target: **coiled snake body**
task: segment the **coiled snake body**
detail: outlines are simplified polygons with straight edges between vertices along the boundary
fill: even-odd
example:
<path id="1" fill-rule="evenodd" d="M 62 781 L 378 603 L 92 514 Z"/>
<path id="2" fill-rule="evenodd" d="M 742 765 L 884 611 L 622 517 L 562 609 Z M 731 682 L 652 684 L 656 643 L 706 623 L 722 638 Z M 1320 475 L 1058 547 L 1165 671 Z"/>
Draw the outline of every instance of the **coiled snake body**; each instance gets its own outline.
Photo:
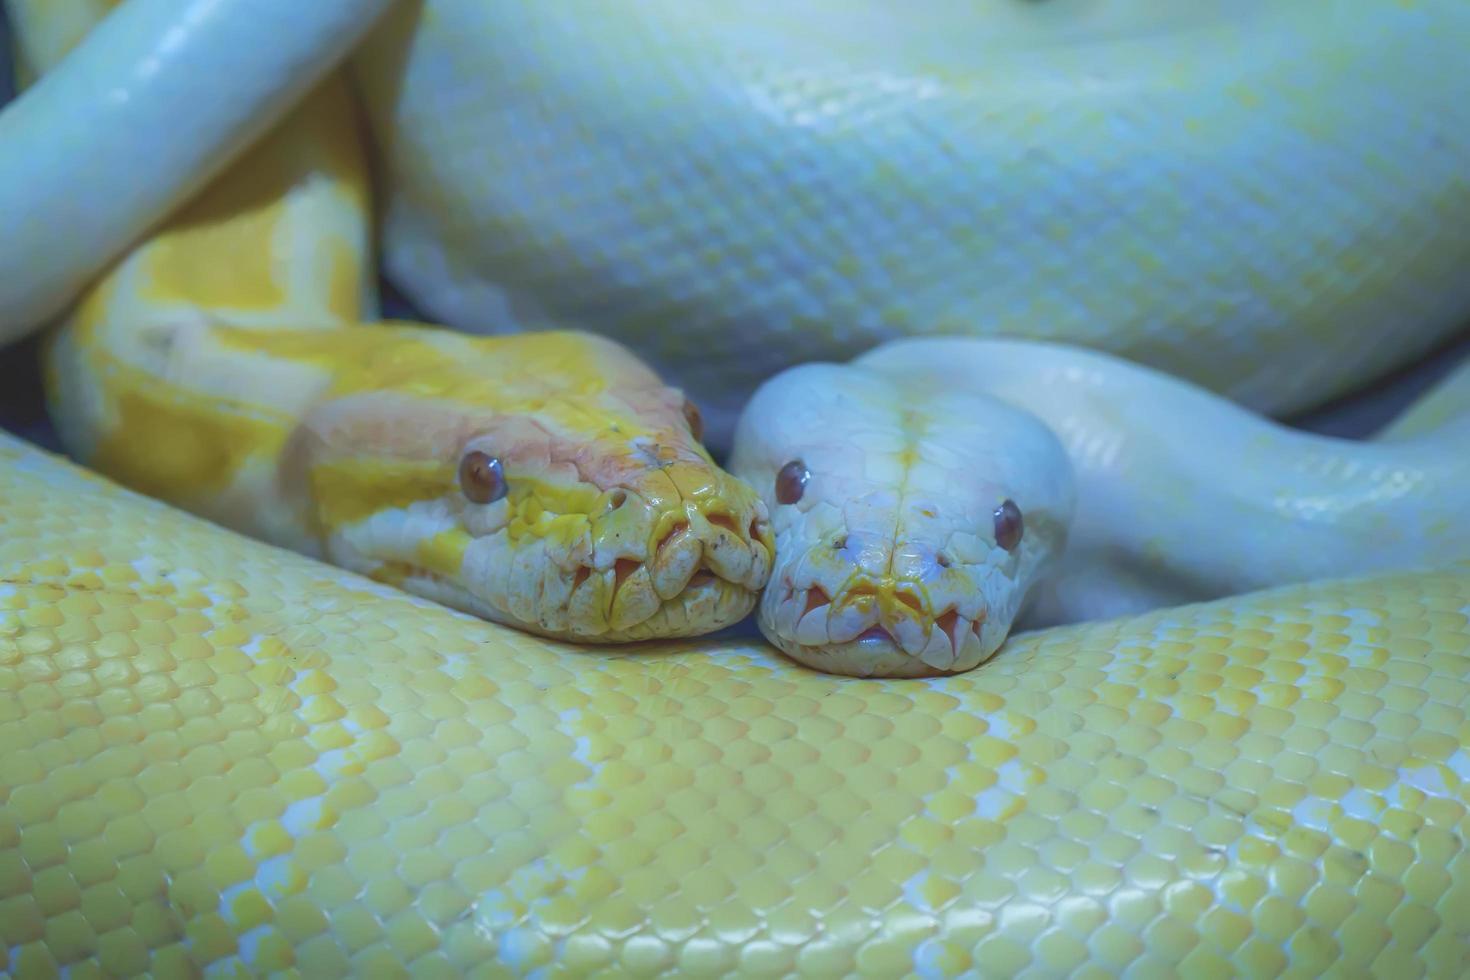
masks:
<path id="1" fill-rule="evenodd" d="M 1454 376 L 1370 446 L 1309 442 L 1192 388 L 1097 354 L 971 339 L 904 340 L 838 363 L 892 333 L 972 331 L 1091 341 L 1274 411 L 1308 403 L 1429 346 L 1470 306 L 1456 271 L 1467 255 L 1464 101 L 1432 64 L 1466 37 L 1465 3 L 1263 4 L 1167 16 L 1139 3 L 996 6 L 936 33 L 870 10 L 830 16 L 837 33 L 803 35 L 795 12 L 756 26 L 731 13 L 441 2 L 397 5 L 354 57 L 387 177 L 386 262 L 436 317 L 490 333 L 539 315 L 611 332 L 724 416 L 777 367 L 825 358 L 773 378 L 748 406 L 726 475 L 698 444 L 699 415 L 628 352 L 594 336 L 551 332 L 482 340 L 369 320 L 367 186 L 341 78 L 325 74 L 383 4 L 324 2 L 272 51 L 290 85 L 226 85 L 241 101 L 222 104 L 172 71 L 234 23 L 262 25 L 284 5 L 129 1 L 61 62 L 105 4 L 10 3 L 40 82 L 0 119 L 6 171 L 0 293 L 12 335 L 62 313 L 45 355 L 53 414 L 71 452 L 106 475 L 214 520 L 211 525 L 7 438 L 0 449 L 0 968 L 10 973 L 411 972 L 1026 974 L 1460 974 L 1470 945 L 1470 591 L 1462 469 L 1466 372 Z M 895 503 L 846 492 L 848 526 L 819 529 L 854 552 L 823 594 L 858 610 L 841 635 L 903 666 L 964 674 L 884 684 L 804 670 L 761 643 L 731 639 L 584 647 L 531 633 L 609 640 L 705 633 L 775 602 L 833 474 L 899 490 Z M 1131 536 L 1097 612 L 1164 609 L 1012 636 L 984 666 L 1047 557 L 1067 572 L 1063 530 L 1107 553 L 1099 528 Z M 144 123 L 164 105 L 180 131 L 124 195 L 63 150 L 72 131 L 107 147 L 109 111 Z M 1212 415 L 1218 462 L 1241 461 L 1244 480 L 1189 483 L 1188 424 Z M 79 239 L 47 233 L 51 181 L 78 186 Z M 1099 594 L 1085 576 L 1040 598 L 1042 621 Z M 990 448 L 1006 430 L 1036 435 L 1030 469 Z M 85 97 L 87 79 L 137 55 L 111 100 Z M 578 31 L 586 59 L 540 74 Z M 1180 399 L 1146 417 L 1153 383 Z M 662 56 L 598 64 L 623 45 Z M 800 456 L 797 501 L 778 474 Z M 954 416 L 995 398 L 999 414 Z"/>

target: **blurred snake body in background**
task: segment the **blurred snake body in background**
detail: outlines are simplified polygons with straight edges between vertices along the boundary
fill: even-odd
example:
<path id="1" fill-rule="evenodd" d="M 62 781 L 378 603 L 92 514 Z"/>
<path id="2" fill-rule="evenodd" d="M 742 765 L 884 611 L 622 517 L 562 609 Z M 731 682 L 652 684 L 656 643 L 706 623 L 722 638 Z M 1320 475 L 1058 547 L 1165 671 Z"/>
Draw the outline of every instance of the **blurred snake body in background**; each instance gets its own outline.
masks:
<path id="1" fill-rule="evenodd" d="M 1136 435 L 1128 397 L 1170 379 L 1068 347 L 1043 371 L 1084 383 L 1061 409 L 1019 370 L 1045 346 L 952 338 L 870 345 L 906 333 L 971 333 L 1088 342 L 1277 414 L 1330 396 L 1434 346 L 1470 309 L 1460 270 L 1470 250 L 1465 94 L 1441 74 L 1470 31 L 1470 3 L 1250 3 L 1178 13 L 1145 3 L 989 4 L 930 25 L 864 6 L 766 13 L 474 3 L 126 1 L 65 58 L 110 2 L 9 2 L 35 83 L 0 119 L 1 188 L 0 292 L 8 337 L 57 321 L 45 354 L 54 417 L 71 454 L 118 484 L 5 436 L 0 469 L 0 969 L 17 975 L 299 971 L 301 975 L 515 972 L 1095 975 L 1099 973 L 1459 975 L 1470 945 L 1470 578 L 1454 455 L 1463 434 L 1464 371 L 1355 457 L 1307 457 L 1304 472 L 1250 470 L 1287 510 L 1313 497 L 1331 518 L 1294 567 L 1244 563 L 1264 510 L 1221 514 L 1223 546 L 1188 520 L 1163 525 L 1187 550 L 1124 602 L 1151 612 L 1015 635 L 987 663 L 1032 581 L 1067 558 L 1060 539 L 1128 502 L 1147 518 L 1182 491 L 1115 468 L 1112 497 L 1090 498 L 1087 442 L 1044 410 L 1098 417 Z M 776 435 L 753 400 L 726 474 L 699 444 L 699 416 L 663 375 L 710 404 L 727 442 L 744 396 L 783 367 L 861 354 L 868 390 L 796 384 L 814 406 L 826 390 L 869 409 L 872 426 L 846 457 L 872 485 L 930 490 L 929 529 L 967 536 L 905 552 L 954 576 L 922 590 L 891 560 L 849 631 L 886 623 L 889 664 L 966 673 L 882 684 L 805 670 L 760 642 L 691 639 L 777 601 L 797 519 L 782 452 L 750 453 Z M 366 183 L 348 105 L 348 76 L 371 120 L 385 197 L 382 245 L 389 274 L 433 317 L 470 333 L 563 322 L 593 330 L 477 339 L 375 319 Z M 1210 437 L 1269 435 L 1264 462 L 1316 448 L 1182 384 L 1180 415 L 1221 413 Z M 844 529 L 853 559 L 903 553 L 891 499 Z M 974 450 L 1007 430 L 1034 438 L 1033 463 L 970 479 Z M 938 415 L 939 438 L 883 448 L 907 406 Z M 813 414 L 795 434 L 838 460 L 848 433 Z M 798 502 L 828 501 L 823 460 L 802 458 Z M 1165 474 L 1181 431 L 1152 417 Z M 599 640 L 666 639 L 621 647 L 568 645 L 532 634 Z M 944 588 L 991 605 L 941 608 Z M 1358 534 L 1391 535 L 1376 556 Z"/>
<path id="2" fill-rule="evenodd" d="M 495 3 L 474 0 L 319 0 L 307 13 L 291 0 L 61 0 L 9 6 L 34 58 L 72 56 L 7 113 L 0 136 L 21 146 L 29 129 L 49 132 L 33 153 L 7 155 L 2 205 L 11 238 L 0 271 L 9 334 L 58 312 L 97 270 L 220 168 L 351 49 L 345 65 L 371 129 L 381 206 L 381 258 L 391 281 L 432 319 L 472 333 L 592 322 L 702 401 L 711 440 L 724 447 L 748 395 L 777 370 L 813 359 L 845 360 L 895 336 L 937 333 L 1077 342 L 1155 367 L 1275 416 L 1315 406 L 1419 357 L 1462 325 L 1470 300 L 1470 226 L 1454 218 L 1470 208 L 1470 98 L 1453 72 L 1470 37 L 1470 6 L 1462 0 L 1255 0 L 1174 8 L 1148 0 L 1045 0 L 895 8 L 837 0 L 727 12 L 665 0 L 640 5 Z M 34 191 L 55 181 L 72 189 L 61 216 Z M 99 173 L 81 147 L 129 165 Z M 50 234 L 64 216 L 76 240 Z M 141 147 L 136 131 L 171 134 Z M 98 14 L 115 12 L 84 39 Z"/>

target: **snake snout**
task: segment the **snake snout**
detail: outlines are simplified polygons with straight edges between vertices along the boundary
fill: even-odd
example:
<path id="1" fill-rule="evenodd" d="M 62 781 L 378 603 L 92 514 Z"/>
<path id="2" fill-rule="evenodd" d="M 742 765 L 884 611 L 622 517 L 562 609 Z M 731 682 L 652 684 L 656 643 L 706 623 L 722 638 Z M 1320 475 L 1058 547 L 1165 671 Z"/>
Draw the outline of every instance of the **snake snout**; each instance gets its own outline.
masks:
<path id="1" fill-rule="evenodd" d="M 920 535 L 894 535 L 876 528 L 839 526 L 813 536 L 805 550 L 787 552 L 760 611 L 767 636 L 793 658 L 826 671 L 867 676 L 923 676 L 968 670 L 992 654 L 1003 632 L 1004 608 L 992 607 L 991 569 L 982 563 L 964 561 L 962 556 Z"/>
<path id="2" fill-rule="evenodd" d="M 865 581 L 830 593 L 818 583 L 806 588 L 790 588 L 761 616 L 771 628 L 766 632 L 776 645 L 795 659 L 822 670 L 864 676 L 922 676 L 967 669 L 989 656 L 986 631 L 988 609 L 970 603 L 970 615 L 965 615 L 952 603 L 933 613 L 929 602 L 907 583 Z"/>
<path id="3" fill-rule="evenodd" d="M 919 579 L 889 577 L 878 581 L 864 580 L 855 583 L 839 596 L 839 602 L 873 609 L 877 622 L 851 637 L 852 625 L 828 631 L 832 642 L 889 642 L 899 651 L 937 669 L 945 669 L 964 657 L 980 640 L 979 628 L 989 618 L 984 604 L 973 600 L 964 603 L 969 616 L 963 614 L 955 601 L 943 601 L 942 608 L 935 609 L 935 598 Z"/>
<path id="4" fill-rule="evenodd" d="M 768 577 L 774 547 L 764 506 L 750 491 L 722 486 L 718 471 L 682 463 L 664 470 L 648 471 L 604 488 L 589 509 L 589 545 L 573 557 L 572 620 L 580 636 L 606 641 L 705 632 L 728 625 L 749 613 Z"/>

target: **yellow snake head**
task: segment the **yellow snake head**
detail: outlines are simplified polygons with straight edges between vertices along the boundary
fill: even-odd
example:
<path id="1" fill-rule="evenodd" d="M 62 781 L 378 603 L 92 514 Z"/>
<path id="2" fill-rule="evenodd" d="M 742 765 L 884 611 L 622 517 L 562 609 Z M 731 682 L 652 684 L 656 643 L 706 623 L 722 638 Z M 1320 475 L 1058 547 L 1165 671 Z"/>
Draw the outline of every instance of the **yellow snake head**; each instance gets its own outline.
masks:
<path id="1" fill-rule="evenodd" d="M 730 469 L 766 496 L 777 538 L 777 559 L 759 611 L 759 627 L 770 641 L 794 659 L 825 672 L 862 676 L 911 677 L 968 671 L 990 657 L 1003 642 L 1034 586 L 1064 548 L 1073 502 L 1070 462 L 1056 437 L 1037 418 L 985 396 L 972 396 L 942 386 L 911 384 L 857 367 L 814 363 L 787 370 L 759 387 L 737 425 Z"/>
<path id="2" fill-rule="evenodd" d="M 547 636 L 596 642 L 701 634 L 732 624 L 749 613 L 769 575 L 774 546 L 766 507 L 752 489 L 717 467 L 699 441 L 697 410 L 619 344 L 591 335 L 563 331 L 474 339 L 419 330 L 359 328 L 348 334 L 358 350 L 338 356 L 358 366 L 336 377 L 332 390 L 309 411 L 288 452 L 282 480 L 304 482 L 322 545 L 331 561 L 471 613 Z"/>

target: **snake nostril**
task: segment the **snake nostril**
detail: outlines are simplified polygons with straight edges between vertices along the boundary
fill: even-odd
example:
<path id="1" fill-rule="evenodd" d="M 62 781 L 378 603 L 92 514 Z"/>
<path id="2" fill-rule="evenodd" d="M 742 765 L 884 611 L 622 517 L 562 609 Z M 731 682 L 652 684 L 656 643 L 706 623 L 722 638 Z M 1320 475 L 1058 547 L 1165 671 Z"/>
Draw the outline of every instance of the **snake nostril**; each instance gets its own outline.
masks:
<path id="1" fill-rule="evenodd" d="M 848 544 L 848 537 L 846 534 L 842 534 L 833 540 L 832 547 L 834 551 L 840 551 L 845 549 Z"/>
<path id="2" fill-rule="evenodd" d="M 939 552 L 936 559 L 939 566 L 945 568 L 950 568 L 952 565 L 952 560 L 948 554 L 944 552 Z"/>
<path id="3" fill-rule="evenodd" d="M 620 508 L 626 503 L 627 495 L 625 491 L 618 489 L 611 492 L 607 500 L 609 510 L 614 510 Z"/>

